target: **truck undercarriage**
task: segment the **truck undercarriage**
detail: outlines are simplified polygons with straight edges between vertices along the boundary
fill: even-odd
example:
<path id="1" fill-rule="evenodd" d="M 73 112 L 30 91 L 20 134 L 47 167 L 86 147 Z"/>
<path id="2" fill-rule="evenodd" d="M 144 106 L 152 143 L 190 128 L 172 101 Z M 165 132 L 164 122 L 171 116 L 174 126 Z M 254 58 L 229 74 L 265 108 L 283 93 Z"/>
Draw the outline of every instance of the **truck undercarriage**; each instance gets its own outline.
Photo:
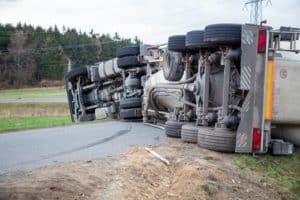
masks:
<path id="1" fill-rule="evenodd" d="M 130 120 L 139 119 L 146 123 L 155 124 L 161 122 L 165 123 L 165 131 L 167 136 L 174 137 L 181 137 L 184 142 L 196 143 L 201 147 L 223 152 L 266 153 L 272 145 L 274 154 L 292 154 L 293 144 L 279 140 L 273 140 L 271 136 L 271 128 L 280 133 L 276 127 L 293 127 L 300 124 L 300 115 L 288 113 L 282 114 L 282 103 L 275 100 L 283 97 L 278 94 L 281 85 L 290 85 L 300 81 L 287 78 L 287 67 L 292 68 L 295 73 L 299 73 L 300 60 L 282 56 L 281 52 L 286 52 L 297 55 L 296 42 L 299 38 L 299 29 L 285 27 L 277 30 L 264 26 L 232 24 L 216 24 L 206 26 L 204 30 L 191 31 L 184 35 L 177 35 L 169 37 L 167 47 L 146 45 L 125 47 L 119 48 L 116 53 L 117 58 L 90 66 L 86 66 L 72 69 L 65 77 L 71 117 L 74 122 L 105 118 L 110 117 L 115 119 Z M 286 66 L 283 71 L 277 72 L 283 77 L 277 89 L 273 86 L 278 82 L 274 65 L 279 67 Z M 293 128 L 294 134 L 287 140 L 299 145 L 299 134 Z M 289 44 L 288 49 L 280 45 L 284 42 Z M 299 96 L 293 95 L 296 102 Z M 285 118 L 292 115 L 291 120 Z"/>

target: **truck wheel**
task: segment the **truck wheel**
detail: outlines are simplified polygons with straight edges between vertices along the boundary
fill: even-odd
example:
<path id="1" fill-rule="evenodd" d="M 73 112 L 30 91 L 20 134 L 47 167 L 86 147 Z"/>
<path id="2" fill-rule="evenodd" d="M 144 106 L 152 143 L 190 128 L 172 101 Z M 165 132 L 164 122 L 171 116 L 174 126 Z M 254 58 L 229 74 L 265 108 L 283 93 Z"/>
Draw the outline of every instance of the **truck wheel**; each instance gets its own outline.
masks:
<path id="1" fill-rule="evenodd" d="M 232 131 L 226 128 L 219 128 L 211 129 L 207 127 L 199 128 L 197 141 L 199 146 L 208 149 L 223 152 L 234 152 L 235 148 L 236 134 Z"/>
<path id="2" fill-rule="evenodd" d="M 189 123 L 184 125 L 183 124 L 181 131 L 181 138 L 184 142 L 193 143 L 197 143 L 197 138 L 199 127 L 197 126 L 193 123 Z"/>
<path id="3" fill-rule="evenodd" d="M 80 117 L 79 120 L 79 121 L 83 122 L 87 121 L 91 121 L 95 120 L 95 114 L 87 113 L 86 114 Z"/>
<path id="4" fill-rule="evenodd" d="M 171 81 L 177 81 L 181 80 L 182 77 L 184 72 L 184 65 L 182 61 L 182 54 L 180 53 L 168 51 L 167 50 L 164 54 L 164 60 L 163 73 L 166 80 Z"/>
<path id="5" fill-rule="evenodd" d="M 128 109 L 120 109 L 120 118 L 123 119 L 134 119 L 141 118 L 142 116 L 142 112 L 141 108 L 130 108 Z"/>
<path id="6" fill-rule="evenodd" d="M 180 122 L 168 120 L 167 122 L 166 120 L 165 127 L 165 132 L 168 137 L 172 137 L 179 138 L 181 137 L 181 129 L 183 124 Z"/>
<path id="7" fill-rule="evenodd" d="M 87 74 L 87 68 L 82 66 L 74 68 L 72 70 L 65 75 L 65 79 L 66 81 L 70 81 L 73 82 L 75 78 L 79 77 L 80 76 L 86 76 Z"/>
<path id="8" fill-rule="evenodd" d="M 87 68 L 82 66 L 74 68 L 69 72 L 65 75 L 65 85 L 67 96 L 67 97 L 69 108 L 70 113 L 72 122 L 75 122 L 80 121 L 79 116 L 75 116 L 75 109 L 73 104 L 72 103 L 74 97 L 72 94 L 71 88 L 69 86 L 75 81 L 77 77 L 83 76 L 87 76 Z"/>
<path id="9" fill-rule="evenodd" d="M 137 56 L 127 56 L 125 57 L 119 58 L 117 59 L 117 63 L 118 67 L 122 69 L 126 69 L 139 66 L 142 64 L 139 61 Z"/>
<path id="10" fill-rule="evenodd" d="M 178 52 L 183 52 L 187 50 L 186 45 L 185 47 L 185 42 L 186 38 L 185 35 L 176 35 L 174 36 L 170 36 L 168 39 L 168 50 Z"/>
<path id="11" fill-rule="evenodd" d="M 209 25 L 205 27 L 204 37 L 204 41 L 212 44 L 229 45 L 236 44 L 240 44 L 241 42 L 241 30 L 242 26 L 239 24 L 212 24 L 214 25 Z"/>
<path id="12" fill-rule="evenodd" d="M 212 46 L 207 43 L 208 42 L 204 42 L 204 31 L 202 30 L 194 30 L 196 31 L 191 31 L 186 34 L 186 41 L 185 45 L 188 49 L 192 49 L 194 50 L 202 48 L 208 48 Z"/>
<path id="13" fill-rule="evenodd" d="M 117 48 L 116 55 L 116 57 L 121 58 L 121 57 L 130 56 L 135 56 L 140 54 L 140 47 L 138 46 L 126 46 L 128 47 L 123 47 Z"/>
<path id="14" fill-rule="evenodd" d="M 76 120 L 74 117 L 74 107 L 72 103 L 74 97 L 73 96 L 71 91 L 69 87 L 69 81 L 65 80 L 65 85 L 67 96 L 68 104 L 71 118 L 72 122 L 75 122 Z"/>
<path id="15" fill-rule="evenodd" d="M 125 108 L 123 109 L 130 108 L 135 108 L 140 107 L 142 106 L 142 102 L 141 98 L 130 98 L 126 99 L 121 99 L 120 102 L 120 108 Z"/>

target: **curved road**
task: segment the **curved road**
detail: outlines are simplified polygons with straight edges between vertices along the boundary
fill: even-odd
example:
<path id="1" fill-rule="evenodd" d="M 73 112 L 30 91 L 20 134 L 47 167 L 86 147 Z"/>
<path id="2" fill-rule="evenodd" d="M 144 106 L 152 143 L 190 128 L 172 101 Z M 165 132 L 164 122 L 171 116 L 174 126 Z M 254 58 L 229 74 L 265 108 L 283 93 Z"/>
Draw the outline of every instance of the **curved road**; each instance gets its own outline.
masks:
<path id="1" fill-rule="evenodd" d="M 111 121 L 111 122 L 94 123 L 68 126 L 64 127 L 46 129 L 30 130 L 4 134 L 0 134 L 0 174 L 22 170 L 29 170 L 43 166 L 59 162 L 77 160 L 86 160 L 106 157 L 109 156 L 118 155 L 128 147 L 136 145 L 155 145 L 165 138 L 163 130 L 144 125 L 139 123 Z"/>

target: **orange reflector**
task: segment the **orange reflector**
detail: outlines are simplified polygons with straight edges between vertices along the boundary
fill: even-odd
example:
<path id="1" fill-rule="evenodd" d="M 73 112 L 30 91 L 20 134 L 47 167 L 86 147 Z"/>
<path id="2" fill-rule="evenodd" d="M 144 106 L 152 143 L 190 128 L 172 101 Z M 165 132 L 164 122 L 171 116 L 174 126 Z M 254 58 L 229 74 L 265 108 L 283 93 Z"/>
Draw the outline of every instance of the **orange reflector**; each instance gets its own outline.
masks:
<path id="1" fill-rule="evenodd" d="M 265 108 L 265 112 L 264 114 L 265 120 L 270 120 L 272 119 L 272 115 L 273 99 L 273 85 L 274 67 L 274 62 L 273 60 L 269 60 L 267 64 L 266 73 L 266 77 L 265 92 L 265 100 L 264 104 Z"/>

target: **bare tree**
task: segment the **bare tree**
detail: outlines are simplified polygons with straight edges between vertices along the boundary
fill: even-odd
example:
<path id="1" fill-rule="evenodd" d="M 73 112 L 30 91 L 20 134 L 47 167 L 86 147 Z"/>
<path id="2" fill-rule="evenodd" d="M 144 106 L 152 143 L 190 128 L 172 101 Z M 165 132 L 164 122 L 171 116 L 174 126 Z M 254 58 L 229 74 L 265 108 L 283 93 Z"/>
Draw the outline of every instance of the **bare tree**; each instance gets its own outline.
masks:
<path id="1" fill-rule="evenodd" d="M 34 82 L 34 76 L 36 72 L 36 67 L 34 59 L 32 55 L 33 52 L 30 48 L 26 43 L 27 39 L 27 35 L 22 31 L 18 31 L 11 36 L 11 40 L 10 44 L 8 48 L 8 66 L 6 70 L 6 74 L 7 78 L 11 85 L 12 84 L 18 86 L 24 84 L 30 84 Z"/>

